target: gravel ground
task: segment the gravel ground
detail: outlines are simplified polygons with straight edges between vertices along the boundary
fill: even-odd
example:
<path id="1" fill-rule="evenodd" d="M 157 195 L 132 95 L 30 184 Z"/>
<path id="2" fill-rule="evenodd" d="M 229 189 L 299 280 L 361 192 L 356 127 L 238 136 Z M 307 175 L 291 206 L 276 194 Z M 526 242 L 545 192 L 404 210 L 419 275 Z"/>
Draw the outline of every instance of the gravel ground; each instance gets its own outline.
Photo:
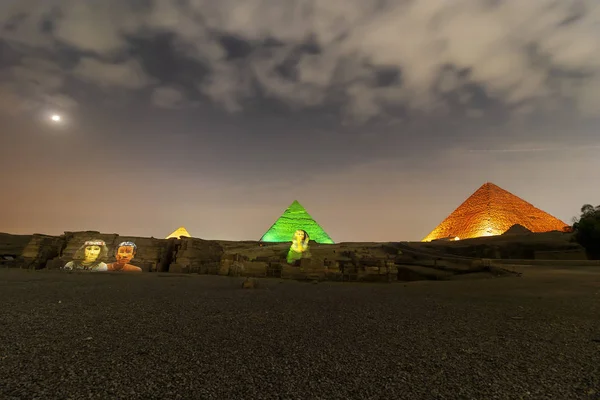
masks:
<path id="1" fill-rule="evenodd" d="M 600 399 L 600 269 L 563 270 L 539 269 L 525 272 L 521 278 L 385 284 L 332 283 L 316 284 L 262 279 L 257 289 L 241 289 L 241 280 L 214 276 L 64 274 L 56 272 L 34 272 L 0 269 L 0 399 L 154 398 L 159 399 L 349 399 Z"/>

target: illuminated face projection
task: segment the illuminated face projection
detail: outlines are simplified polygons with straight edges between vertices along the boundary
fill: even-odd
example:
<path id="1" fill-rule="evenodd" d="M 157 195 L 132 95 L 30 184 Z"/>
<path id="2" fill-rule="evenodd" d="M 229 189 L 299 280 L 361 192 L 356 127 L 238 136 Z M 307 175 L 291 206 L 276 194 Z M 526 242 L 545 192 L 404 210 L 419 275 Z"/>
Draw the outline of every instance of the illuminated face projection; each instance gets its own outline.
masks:
<path id="1" fill-rule="evenodd" d="M 142 268 L 129 264 L 130 261 L 134 258 L 137 251 L 137 246 L 132 242 L 122 242 L 117 246 L 115 253 L 115 257 L 116 261 L 112 263 L 108 264 L 108 270 L 111 271 L 134 272 L 142 272 Z"/>
<path id="2" fill-rule="evenodd" d="M 296 230 L 293 236 L 292 240 L 292 244 L 288 252 L 287 259 L 287 263 L 291 264 L 298 260 L 302 258 L 306 258 L 310 257 L 309 248 L 309 242 L 310 238 L 307 232 L 303 230 Z"/>
<path id="3" fill-rule="evenodd" d="M 96 272 L 109 270 L 105 261 L 109 252 L 104 241 L 100 240 L 91 240 L 85 242 L 75 253 L 72 260 L 63 267 L 64 270 L 79 270 Z"/>

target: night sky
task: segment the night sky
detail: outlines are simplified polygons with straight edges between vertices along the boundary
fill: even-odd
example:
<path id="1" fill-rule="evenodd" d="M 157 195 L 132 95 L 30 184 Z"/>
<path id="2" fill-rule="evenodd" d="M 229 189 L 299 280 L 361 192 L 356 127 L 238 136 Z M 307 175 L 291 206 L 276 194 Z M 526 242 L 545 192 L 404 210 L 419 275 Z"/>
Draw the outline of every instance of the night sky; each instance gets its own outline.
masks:
<path id="1" fill-rule="evenodd" d="M 570 224 L 584 203 L 600 204 L 600 4 L 595 0 L 218 0 L 4 0 L 0 2 L 0 232 L 61 234 L 65 231 L 93 230 L 124 235 L 164 237 L 183 224 L 195 238 L 256 241 L 296 198 L 335 241 L 383 241 L 420 240 L 481 185 L 490 181 Z M 49 120 L 54 112 L 64 117 L 60 124 Z"/>

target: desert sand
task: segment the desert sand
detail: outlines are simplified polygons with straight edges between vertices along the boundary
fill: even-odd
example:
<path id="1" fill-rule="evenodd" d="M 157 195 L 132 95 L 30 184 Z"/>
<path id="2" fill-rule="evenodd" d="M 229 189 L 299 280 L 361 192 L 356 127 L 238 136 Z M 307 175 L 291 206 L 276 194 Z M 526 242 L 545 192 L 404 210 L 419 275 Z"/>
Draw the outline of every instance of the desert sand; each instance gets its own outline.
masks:
<path id="1" fill-rule="evenodd" d="M 197 275 L 157 274 L 120 275 L 110 274 L 68 274 L 52 271 L 0 270 L 0 377 L 0 397 L 6 399 L 41 398 L 47 399 L 112 398 L 191 398 L 214 399 L 240 398 L 333 399 L 360 398 L 429 399 L 453 398 L 476 399 L 599 399 L 600 391 L 600 268 L 582 267 L 568 269 L 535 267 L 525 271 L 521 277 L 448 281 L 427 281 L 404 283 L 306 283 L 290 280 L 260 279 L 255 289 L 241 289 L 243 278 Z"/>

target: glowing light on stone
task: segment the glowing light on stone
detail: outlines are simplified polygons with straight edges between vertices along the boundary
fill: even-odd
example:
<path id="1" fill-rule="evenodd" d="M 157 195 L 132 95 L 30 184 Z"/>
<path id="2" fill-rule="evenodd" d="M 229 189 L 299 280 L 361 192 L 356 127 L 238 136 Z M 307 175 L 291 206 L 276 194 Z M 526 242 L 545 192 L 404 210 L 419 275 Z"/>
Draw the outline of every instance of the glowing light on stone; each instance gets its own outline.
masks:
<path id="1" fill-rule="evenodd" d="M 185 227 L 181 226 L 165 238 L 166 239 L 174 238 L 187 237 L 191 237 L 191 236 Z"/>
<path id="2" fill-rule="evenodd" d="M 260 242 L 291 242 L 295 232 L 300 229 L 307 232 L 311 240 L 321 244 L 334 244 L 334 241 L 328 235 L 307 212 L 304 208 L 298 201 L 294 201 L 284 212 L 261 238 Z"/>
<path id="3" fill-rule="evenodd" d="M 514 225 L 518 223 L 532 232 L 562 231 L 567 224 L 507 191 L 491 183 L 487 183 L 483 185 L 468 198 L 428 235 L 422 241 L 429 241 L 446 238 L 457 237 L 463 239 L 501 235 Z"/>
<path id="4" fill-rule="evenodd" d="M 309 245 L 310 238 L 306 231 L 302 230 L 297 230 L 294 234 L 292 240 L 292 244 L 288 252 L 287 259 L 288 264 L 291 264 L 298 260 L 302 258 L 310 258 Z"/>

